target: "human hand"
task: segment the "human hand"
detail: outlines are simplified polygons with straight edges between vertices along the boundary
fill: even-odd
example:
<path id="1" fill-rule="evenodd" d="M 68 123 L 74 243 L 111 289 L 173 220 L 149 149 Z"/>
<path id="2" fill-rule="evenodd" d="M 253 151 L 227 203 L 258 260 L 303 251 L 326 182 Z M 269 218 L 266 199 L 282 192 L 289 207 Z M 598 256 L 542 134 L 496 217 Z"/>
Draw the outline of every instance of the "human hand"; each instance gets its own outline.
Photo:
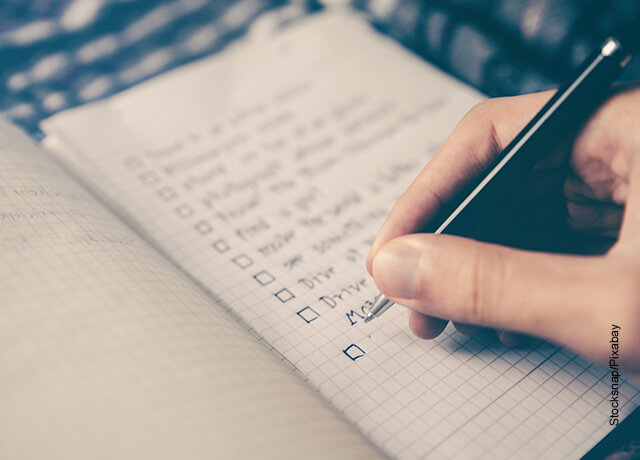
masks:
<path id="1" fill-rule="evenodd" d="M 445 143 L 394 206 L 382 227 L 367 259 L 367 267 L 382 293 L 391 300 L 410 309 L 409 326 L 418 337 L 432 338 L 438 335 L 451 319 L 462 332 L 469 332 L 473 325 L 540 337 L 569 347 L 595 362 L 608 363 L 612 325 L 620 326 L 621 364 L 631 377 L 640 378 L 640 84 L 619 89 L 598 111 L 563 152 L 549 152 L 513 195 L 509 211 L 486 232 L 495 244 L 452 236 L 416 233 L 462 185 L 478 174 L 515 136 L 551 96 L 552 92 L 488 100 L 476 106 L 461 120 Z M 507 343 L 516 335 L 502 333 L 498 336 Z"/>

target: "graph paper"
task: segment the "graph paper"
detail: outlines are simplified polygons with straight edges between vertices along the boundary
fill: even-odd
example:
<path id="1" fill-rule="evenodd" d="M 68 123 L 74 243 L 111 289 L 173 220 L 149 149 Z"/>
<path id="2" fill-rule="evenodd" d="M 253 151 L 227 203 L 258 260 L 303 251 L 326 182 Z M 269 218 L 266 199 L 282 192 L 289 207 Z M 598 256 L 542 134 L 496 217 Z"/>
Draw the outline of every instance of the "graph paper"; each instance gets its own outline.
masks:
<path id="1" fill-rule="evenodd" d="M 236 322 L 207 298 L 188 278 L 100 204 L 34 144 L 24 133 L 0 120 L 0 209 L 2 262 L 0 266 L 0 395 L 2 401 L 0 459 L 80 458 L 105 459 L 246 458 L 327 458 L 333 456 L 365 459 L 382 457 L 376 449 L 334 412 Z"/>
<path id="2" fill-rule="evenodd" d="M 364 325 L 362 321 L 378 290 L 364 269 L 364 258 L 390 206 L 444 140 L 459 118 L 483 97 L 417 59 L 349 15 L 327 13 L 299 23 L 266 44 L 250 40 L 222 54 L 171 73 L 111 99 L 54 117 L 42 125 L 52 149 L 100 192 L 115 209 L 208 292 L 215 293 L 256 333 L 289 361 L 324 398 L 390 456 L 398 458 L 578 458 L 609 431 L 606 371 L 563 349 L 542 343 L 530 349 L 507 349 L 484 336 L 468 338 L 449 328 L 438 340 L 421 341 L 412 336 L 406 325 L 406 312 L 397 306 L 380 320 Z M 629 413 L 640 399 L 637 388 L 626 382 L 623 413 Z"/>

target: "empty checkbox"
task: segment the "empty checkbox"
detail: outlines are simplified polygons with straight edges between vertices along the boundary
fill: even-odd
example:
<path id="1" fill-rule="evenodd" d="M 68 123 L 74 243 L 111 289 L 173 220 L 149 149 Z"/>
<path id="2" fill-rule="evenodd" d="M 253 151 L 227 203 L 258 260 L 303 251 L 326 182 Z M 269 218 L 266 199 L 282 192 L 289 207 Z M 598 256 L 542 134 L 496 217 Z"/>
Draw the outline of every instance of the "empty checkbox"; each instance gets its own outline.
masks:
<path id="1" fill-rule="evenodd" d="M 164 201 L 167 202 L 177 197 L 177 194 L 173 188 L 169 187 L 163 187 L 157 191 L 157 195 Z"/>
<path id="2" fill-rule="evenodd" d="M 141 182 L 147 185 L 151 185 L 155 184 L 160 180 L 160 176 L 155 172 L 151 171 L 147 171 L 139 175 L 138 177 Z"/>
<path id="3" fill-rule="evenodd" d="M 197 230 L 200 235 L 206 235 L 212 232 L 214 230 L 213 229 L 210 224 L 206 221 L 200 221 L 195 225 L 195 229 Z"/>
<path id="4" fill-rule="evenodd" d="M 227 242 L 223 239 L 219 239 L 212 243 L 212 247 L 219 253 L 224 253 L 231 249 Z"/>
<path id="5" fill-rule="evenodd" d="M 281 302 L 285 303 L 294 298 L 296 297 L 286 288 L 284 288 L 274 294 Z"/>
<path id="6" fill-rule="evenodd" d="M 269 284 L 275 280 L 275 277 L 268 272 L 266 271 L 262 271 L 252 276 L 257 282 L 263 286 L 265 286 Z"/>
<path id="7" fill-rule="evenodd" d="M 180 217 L 185 218 L 192 216 L 194 212 L 193 208 L 188 205 L 184 204 L 182 205 L 181 205 L 176 208 L 176 212 Z"/>
<path id="8" fill-rule="evenodd" d="M 350 344 L 347 348 L 343 350 L 343 353 L 349 357 L 352 361 L 354 361 L 364 356 L 366 353 L 363 349 L 358 346 L 354 344 Z"/>
<path id="9" fill-rule="evenodd" d="M 310 323 L 319 317 L 321 315 L 310 307 L 308 306 L 297 312 L 297 315 L 301 317 L 306 323 Z"/>
<path id="10" fill-rule="evenodd" d="M 233 262 L 238 266 L 243 269 L 247 268 L 253 264 L 253 260 L 251 258 L 244 254 L 242 254 L 232 259 Z"/>

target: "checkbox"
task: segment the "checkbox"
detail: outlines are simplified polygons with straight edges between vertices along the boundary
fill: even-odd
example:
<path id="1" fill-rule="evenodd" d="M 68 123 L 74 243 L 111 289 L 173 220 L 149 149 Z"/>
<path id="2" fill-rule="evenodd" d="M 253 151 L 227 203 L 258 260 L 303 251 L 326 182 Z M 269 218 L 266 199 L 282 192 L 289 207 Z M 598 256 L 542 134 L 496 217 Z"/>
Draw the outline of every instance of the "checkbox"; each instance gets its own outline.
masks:
<path id="1" fill-rule="evenodd" d="M 242 254 L 232 259 L 233 262 L 238 266 L 243 269 L 247 268 L 253 264 L 253 260 L 251 258 L 244 254 Z"/>
<path id="2" fill-rule="evenodd" d="M 214 230 L 213 229 L 210 224 L 206 221 L 200 221 L 195 225 L 195 229 L 197 230 L 200 235 L 206 235 L 212 232 Z"/>
<path id="3" fill-rule="evenodd" d="M 301 317 L 307 324 L 313 321 L 319 317 L 321 315 L 310 307 L 308 306 L 297 312 L 297 315 Z"/>
<path id="4" fill-rule="evenodd" d="M 355 361 L 360 358 L 364 356 L 366 353 L 363 349 L 358 346 L 354 344 L 350 344 L 347 348 L 343 350 L 343 353 L 349 357 L 352 361 Z"/>
<path id="5" fill-rule="evenodd" d="M 160 176 L 155 172 L 151 171 L 146 171 L 148 172 L 141 173 L 138 177 L 139 179 L 143 184 L 150 185 L 156 184 L 160 180 Z"/>
<path id="6" fill-rule="evenodd" d="M 194 210 L 188 205 L 184 204 L 179 206 L 175 209 L 179 217 L 186 218 L 191 216 L 194 214 Z"/>
<path id="7" fill-rule="evenodd" d="M 268 272 L 266 271 L 262 271 L 252 276 L 260 285 L 265 286 L 269 284 L 275 280 L 275 277 Z"/>
<path id="8" fill-rule="evenodd" d="M 284 288 L 274 294 L 281 302 L 285 303 L 294 298 L 296 297 L 286 288 Z"/>
<path id="9" fill-rule="evenodd" d="M 125 158 L 123 162 L 126 168 L 130 170 L 136 170 L 140 169 L 143 165 L 142 161 L 137 157 L 133 156 L 128 156 L 130 157 Z"/>
<path id="10" fill-rule="evenodd" d="M 219 253 L 224 253 L 231 249 L 227 242 L 223 239 L 219 239 L 212 243 L 212 247 Z"/>
<path id="11" fill-rule="evenodd" d="M 173 188 L 169 187 L 163 187 L 157 191 L 157 195 L 164 201 L 167 202 L 177 197 L 177 194 Z"/>

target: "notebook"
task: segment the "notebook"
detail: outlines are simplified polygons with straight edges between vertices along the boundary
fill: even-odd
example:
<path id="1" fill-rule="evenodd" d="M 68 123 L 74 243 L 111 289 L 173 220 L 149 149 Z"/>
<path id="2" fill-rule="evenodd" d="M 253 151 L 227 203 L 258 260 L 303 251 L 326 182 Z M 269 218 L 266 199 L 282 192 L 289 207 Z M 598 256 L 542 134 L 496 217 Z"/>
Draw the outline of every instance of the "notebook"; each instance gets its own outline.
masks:
<path id="1" fill-rule="evenodd" d="M 5 398 L 0 416 L 1 458 L 542 458 L 579 458 L 609 432 L 611 373 L 562 348 L 543 343 L 524 349 L 508 349 L 484 336 L 466 337 L 449 328 L 435 341 L 419 341 L 406 327 L 406 311 L 398 306 L 366 326 L 362 320 L 378 291 L 364 268 L 364 258 L 389 208 L 467 110 L 483 96 L 427 64 L 378 33 L 350 11 L 323 12 L 292 24 L 267 40 L 253 34 L 216 55 L 159 76 L 113 97 L 59 114 L 41 123 L 45 139 L 38 147 L 15 128 L 2 123 L 0 158 L 3 262 L 0 280 L 0 380 Z M 620 419 L 630 413 L 640 400 L 640 388 L 625 380 L 620 386 Z"/>

